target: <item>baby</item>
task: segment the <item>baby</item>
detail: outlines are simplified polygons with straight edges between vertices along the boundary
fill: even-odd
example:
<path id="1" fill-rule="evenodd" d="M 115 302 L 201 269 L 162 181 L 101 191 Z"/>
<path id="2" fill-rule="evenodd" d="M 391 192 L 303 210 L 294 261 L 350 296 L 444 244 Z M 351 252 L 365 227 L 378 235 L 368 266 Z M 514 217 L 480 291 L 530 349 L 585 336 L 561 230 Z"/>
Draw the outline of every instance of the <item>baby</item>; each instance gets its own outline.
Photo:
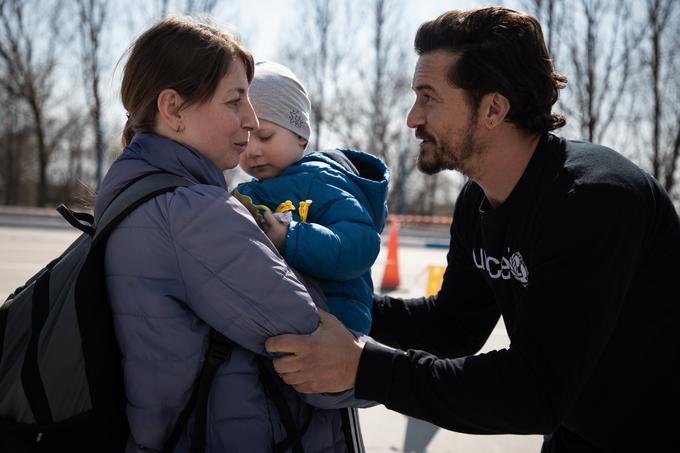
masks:
<path id="1" fill-rule="evenodd" d="M 234 195 L 263 214 L 266 210 L 276 212 L 277 217 L 267 215 L 259 224 L 288 263 L 299 271 L 316 279 L 327 299 L 330 312 L 348 327 L 358 332 L 369 333 L 373 292 L 371 268 L 380 250 L 380 236 L 387 213 L 386 197 L 388 189 L 389 171 L 384 162 L 372 155 L 351 149 L 305 152 L 310 134 L 310 101 L 303 85 L 287 67 L 271 62 L 256 63 L 254 78 L 250 87 L 250 98 L 260 123 L 260 128 L 252 132 L 247 148 L 240 158 L 240 168 L 255 178 L 250 182 L 239 184 Z"/>

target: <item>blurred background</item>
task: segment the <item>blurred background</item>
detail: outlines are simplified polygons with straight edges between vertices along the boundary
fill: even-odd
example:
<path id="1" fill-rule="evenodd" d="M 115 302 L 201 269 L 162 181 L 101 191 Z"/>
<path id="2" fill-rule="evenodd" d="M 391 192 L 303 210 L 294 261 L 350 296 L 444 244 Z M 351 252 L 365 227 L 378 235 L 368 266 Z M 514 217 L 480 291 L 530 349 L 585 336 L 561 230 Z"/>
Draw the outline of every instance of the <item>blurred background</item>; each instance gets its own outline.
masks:
<path id="1" fill-rule="evenodd" d="M 0 0 L 0 205 L 50 207 L 65 201 L 73 207 L 88 206 L 103 174 L 120 151 L 120 135 L 126 118 L 118 93 L 125 51 L 135 38 L 160 17 L 175 14 L 205 15 L 236 32 L 257 60 L 267 59 L 289 65 L 306 85 L 313 103 L 311 149 L 350 146 L 381 156 L 393 171 L 389 201 L 392 214 L 449 215 L 463 178 L 450 172 L 424 178 L 415 168 L 416 143 L 404 120 L 414 97 L 409 86 L 416 58 L 411 45 L 418 26 L 448 9 L 487 5 L 476 1 L 391 0 Z M 570 79 L 555 109 L 567 116 L 567 126 L 558 132 L 571 138 L 581 138 L 613 147 L 652 174 L 679 200 L 677 161 L 680 148 L 680 33 L 680 0 L 518 0 L 497 2 L 538 16 L 557 69 Z M 245 177 L 236 169 L 226 175 L 231 188 Z"/>
<path id="2" fill-rule="evenodd" d="M 478 1 L 404 0 L 47 0 L 0 0 L 0 243 L 0 300 L 65 248 L 78 235 L 52 209 L 62 202 L 77 210 L 90 207 L 100 179 L 121 150 L 120 137 L 126 117 L 118 93 L 127 47 L 150 25 L 166 15 L 187 14 L 210 17 L 216 24 L 236 32 L 257 60 L 270 60 L 289 65 L 305 84 L 313 104 L 311 148 L 355 147 L 382 157 L 391 168 L 390 211 L 399 215 L 401 238 L 398 246 L 401 282 L 392 294 L 411 298 L 436 290 L 446 258 L 450 215 L 463 178 L 451 171 L 425 177 L 414 168 L 418 145 L 404 121 L 414 97 L 409 87 L 416 59 L 412 41 L 419 25 L 449 9 L 488 5 Z M 657 178 L 680 206 L 677 163 L 680 146 L 680 0 L 506 0 L 495 3 L 531 13 L 540 20 L 557 69 L 570 79 L 554 109 L 567 117 L 567 126 L 556 133 L 567 137 L 592 141 L 614 148 Z M 377 406 L 360 412 L 367 452 L 513 452 L 540 451 L 541 436 L 473 436 L 450 432 Z M 507 347 L 508 339 L 501 321 L 481 351 Z M 384 278 L 387 250 L 384 246 L 373 269 L 376 288 Z M 230 187 L 248 178 L 236 168 L 225 174 Z"/>

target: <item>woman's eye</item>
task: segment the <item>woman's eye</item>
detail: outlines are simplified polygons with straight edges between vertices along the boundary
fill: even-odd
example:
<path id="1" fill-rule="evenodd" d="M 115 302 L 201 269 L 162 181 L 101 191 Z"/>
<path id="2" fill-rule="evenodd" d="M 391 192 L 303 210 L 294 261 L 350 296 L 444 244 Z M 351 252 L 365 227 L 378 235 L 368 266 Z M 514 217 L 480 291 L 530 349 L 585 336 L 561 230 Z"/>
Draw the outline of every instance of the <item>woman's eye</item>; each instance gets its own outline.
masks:
<path id="1" fill-rule="evenodd" d="M 237 105 L 241 100 L 241 98 L 235 98 L 237 99 L 230 100 L 225 103 L 228 105 Z"/>

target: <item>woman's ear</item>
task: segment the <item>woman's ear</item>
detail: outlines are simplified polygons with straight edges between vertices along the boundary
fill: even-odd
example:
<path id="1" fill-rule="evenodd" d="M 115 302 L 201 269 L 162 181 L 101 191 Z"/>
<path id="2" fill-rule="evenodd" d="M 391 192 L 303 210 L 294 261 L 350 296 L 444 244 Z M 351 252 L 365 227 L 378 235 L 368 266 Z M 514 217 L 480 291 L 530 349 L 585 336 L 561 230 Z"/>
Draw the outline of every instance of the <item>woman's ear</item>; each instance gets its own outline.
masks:
<path id="1" fill-rule="evenodd" d="M 497 92 L 493 92 L 485 95 L 480 104 L 480 118 L 485 126 L 490 129 L 492 129 L 504 122 L 511 107 L 510 102 L 505 96 Z"/>
<path id="2" fill-rule="evenodd" d="M 177 133 L 181 133 L 185 126 L 182 122 L 181 112 L 181 108 L 183 104 L 183 98 L 173 89 L 164 89 L 159 93 L 157 100 L 158 118 L 166 127 Z"/>

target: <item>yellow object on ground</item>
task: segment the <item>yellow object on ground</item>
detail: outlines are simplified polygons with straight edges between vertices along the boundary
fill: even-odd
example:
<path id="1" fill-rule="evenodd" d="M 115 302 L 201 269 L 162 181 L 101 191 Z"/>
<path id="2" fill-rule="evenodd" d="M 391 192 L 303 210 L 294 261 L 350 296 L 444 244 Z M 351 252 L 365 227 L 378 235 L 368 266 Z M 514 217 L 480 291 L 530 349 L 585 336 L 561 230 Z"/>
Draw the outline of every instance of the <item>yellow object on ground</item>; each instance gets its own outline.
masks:
<path id="1" fill-rule="evenodd" d="M 441 287 L 446 266 L 440 265 L 428 265 L 428 278 L 427 287 L 425 295 L 426 297 L 437 294 Z"/>

